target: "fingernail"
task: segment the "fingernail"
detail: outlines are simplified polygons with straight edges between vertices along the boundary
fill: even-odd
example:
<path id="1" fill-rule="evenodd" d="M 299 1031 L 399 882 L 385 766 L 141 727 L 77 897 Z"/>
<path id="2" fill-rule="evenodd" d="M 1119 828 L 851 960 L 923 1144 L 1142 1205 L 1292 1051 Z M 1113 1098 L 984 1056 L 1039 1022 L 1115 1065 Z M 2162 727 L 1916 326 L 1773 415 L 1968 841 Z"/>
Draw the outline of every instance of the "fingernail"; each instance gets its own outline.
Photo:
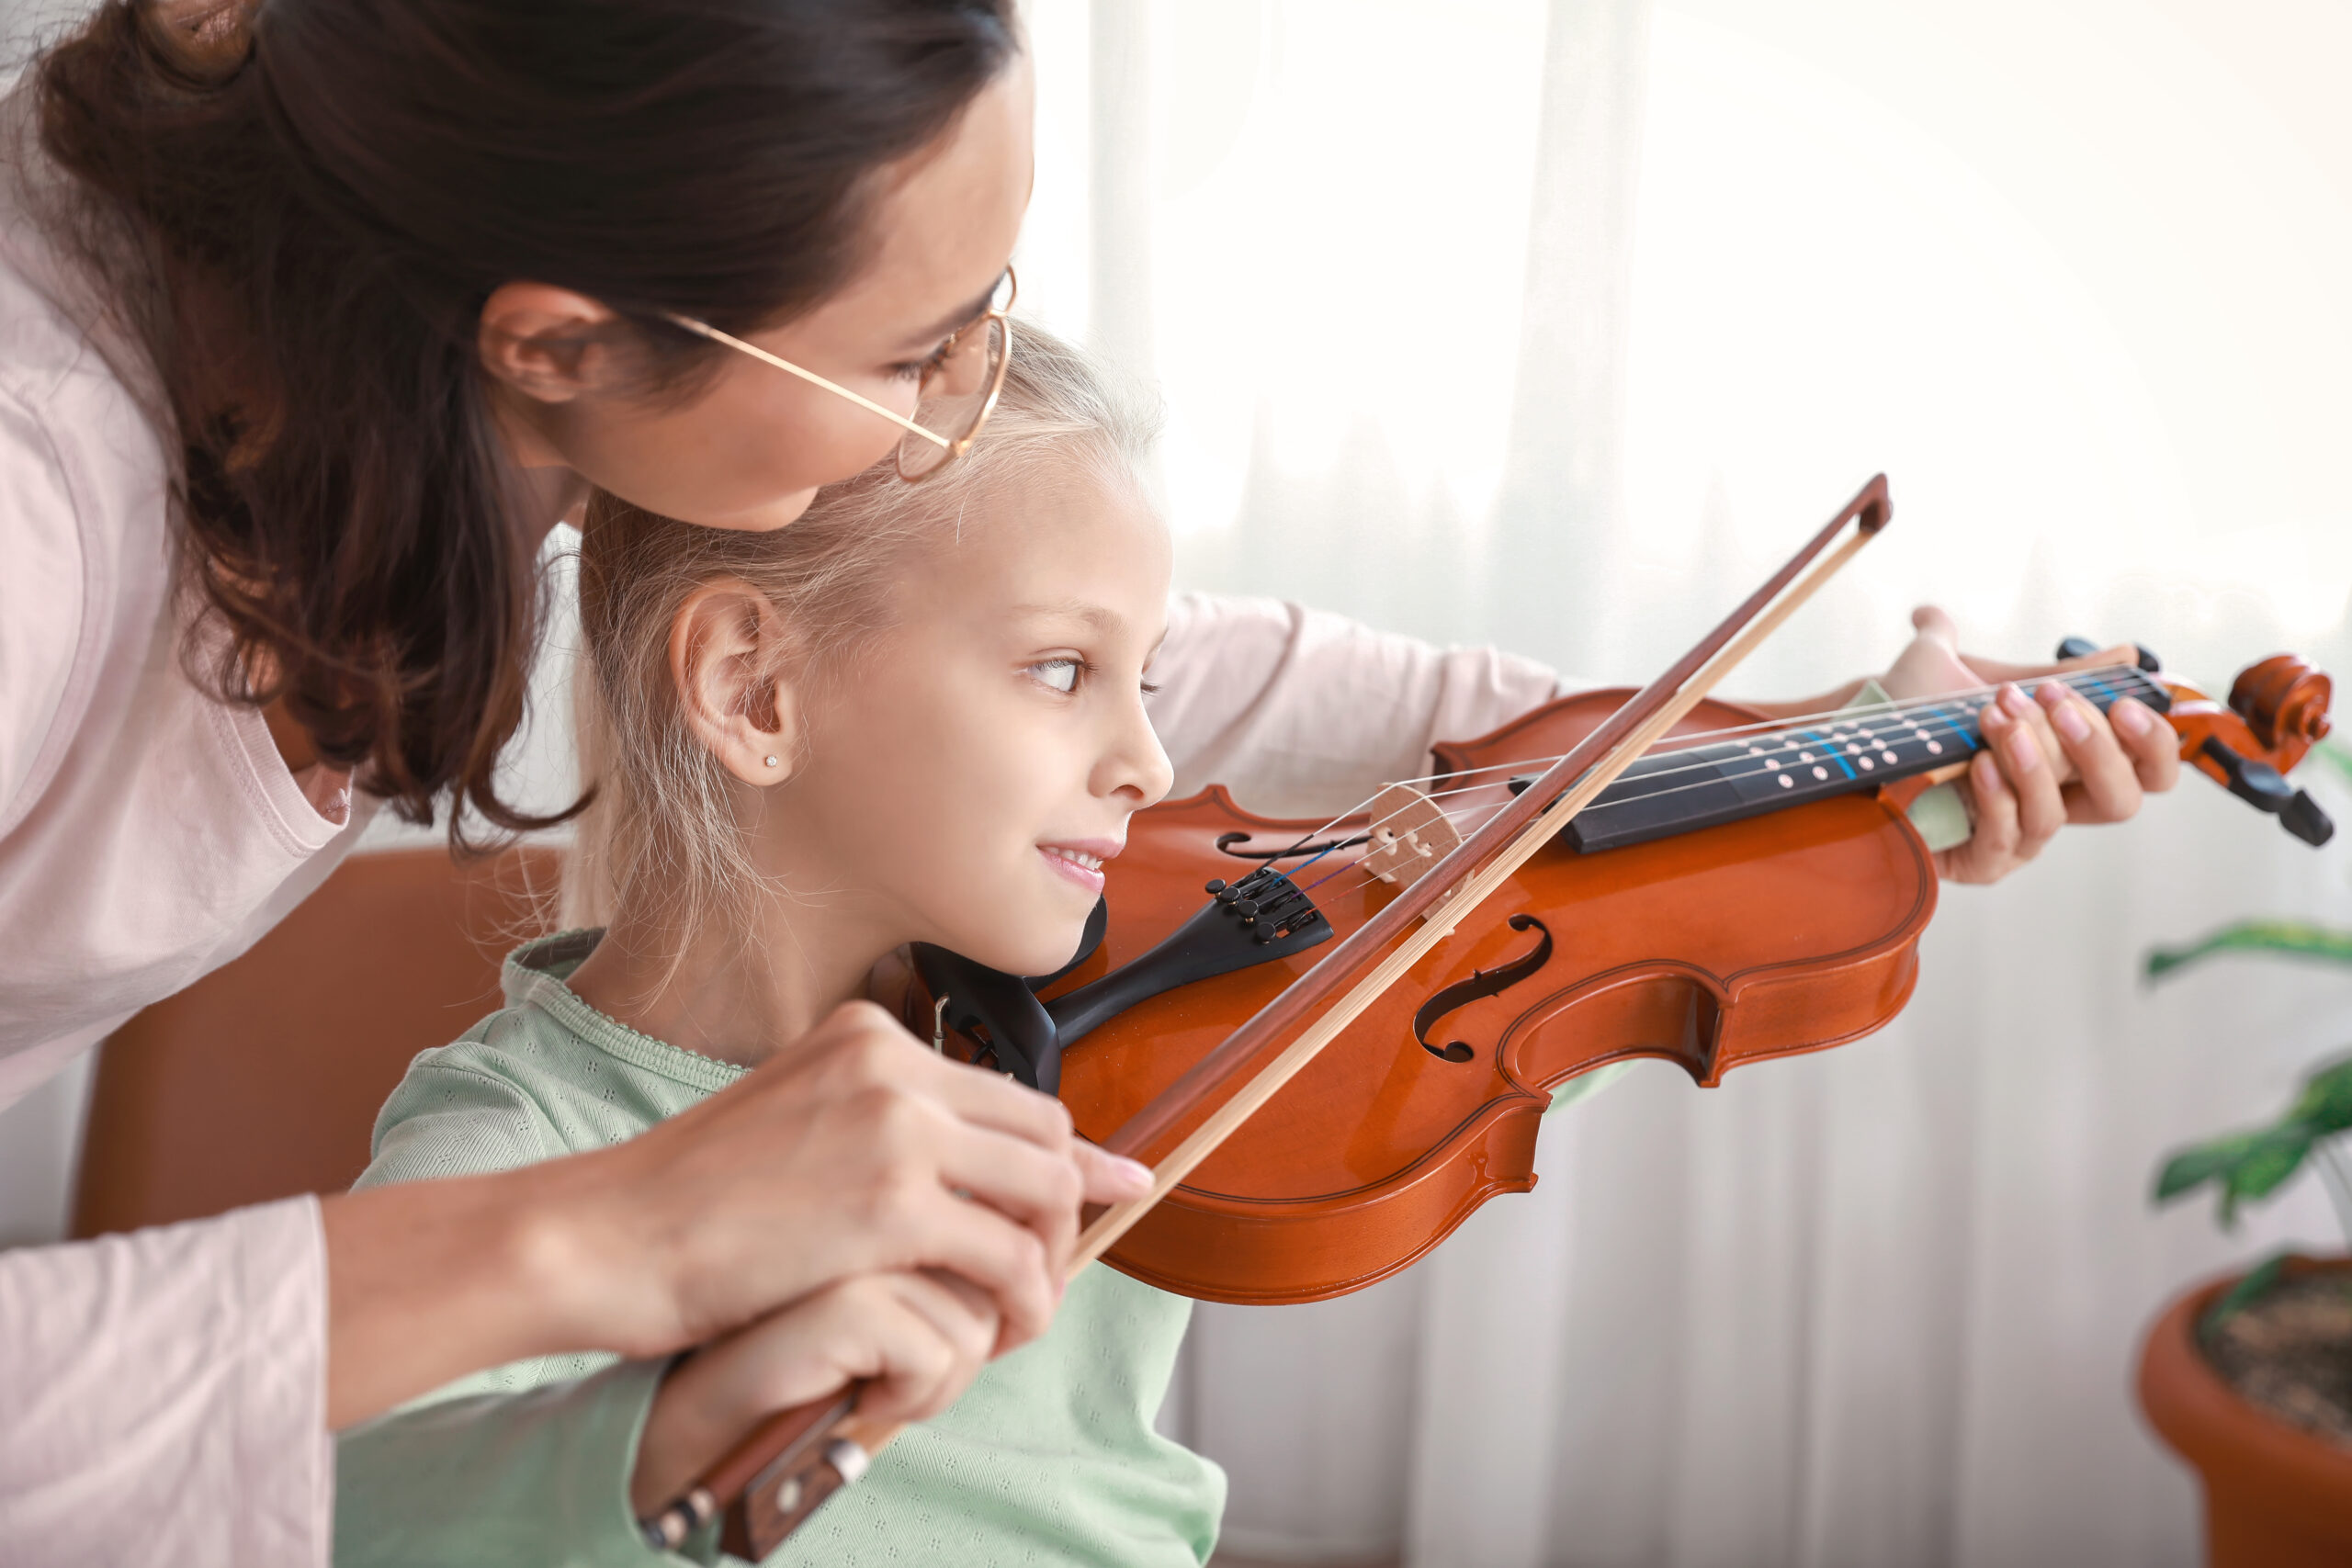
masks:
<path id="1" fill-rule="evenodd" d="M 1988 734 L 2007 728 L 2013 722 L 2009 715 L 1996 704 L 1987 704 L 1978 714 L 1980 728 Z"/>
<path id="2" fill-rule="evenodd" d="M 2021 717 L 2030 710 L 2031 703 L 2020 687 L 2013 683 L 2004 686 L 1999 694 L 2000 705 L 2012 716 Z"/>
<path id="3" fill-rule="evenodd" d="M 2090 728 L 2079 704 L 2070 701 L 2052 705 L 2051 713 L 2052 723 L 2066 739 L 2079 742 L 2088 739 Z"/>
<path id="4" fill-rule="evenodd" d="M 2111 721 L 2133 736 L 2145 736 L 2154 722 L 2153 716 L 2147 709 L 2134 700 L 2125 699 L 2117 703 L 2109 712 Z"/>
<path id="5" fill-rule="evenodd" d="M 1148 1190 L 1154 1180 L 1153 1170 L 1141 1163 L 1124 1156 L 1113 1156 L 1113 1165 L 1124 1180 L 1139 1192 Z"/>
<path id="6" fill-rule="evenodd" d="M 2014 765 L 2020 773 L 2030 771 L 2038 767 L 2041 761 L 2039 747 L 2030 732 L 2018 728 L 2006 747 Z"/>

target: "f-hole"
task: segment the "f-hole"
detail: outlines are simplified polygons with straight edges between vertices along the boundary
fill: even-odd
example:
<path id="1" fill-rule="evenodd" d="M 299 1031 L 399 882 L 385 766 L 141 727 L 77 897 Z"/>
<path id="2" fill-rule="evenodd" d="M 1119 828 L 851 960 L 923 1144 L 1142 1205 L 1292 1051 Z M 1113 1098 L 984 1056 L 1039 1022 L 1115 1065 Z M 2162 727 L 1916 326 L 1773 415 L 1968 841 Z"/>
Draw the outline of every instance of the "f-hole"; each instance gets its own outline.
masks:
<path id="1" fill-rule="evenodd" d="M 1239 848 L 1251 840 L 1252 835 L 1245 831 L 1230 831 L 1220 834 L 1215 840 L 1215 849 L 1233 858 L 1269 863 L 1283 859 L 1316 856 L 1327 852 L 1360 846 L 1369 841 L 1369 834 L 1334 839 L 1319 842 L 1295 841 L 1282 849 L 1271 851 Z"/>
<path id="2" fill-rule="evenodd" d="M 1508 923 L 1511 930 L 1521 931 L 1534 930 L 1540 936 L 1531 951 L 1445 987 L 1433 994 L 1414 1015 L 1415 1038 L 1429 1053 L 1451 1063 L 1467 1063 L 1476 1054 L 1467 1043 L 1456 1040 L 1441 1046 L 1430 1042 L 1430 1029 L 1448 1014 L 1477 999 L 1497 994 L 1541 970 L 1553 953 L 1554 938 L 1540 919 L 1522 912 L 1510 917 Z"/>

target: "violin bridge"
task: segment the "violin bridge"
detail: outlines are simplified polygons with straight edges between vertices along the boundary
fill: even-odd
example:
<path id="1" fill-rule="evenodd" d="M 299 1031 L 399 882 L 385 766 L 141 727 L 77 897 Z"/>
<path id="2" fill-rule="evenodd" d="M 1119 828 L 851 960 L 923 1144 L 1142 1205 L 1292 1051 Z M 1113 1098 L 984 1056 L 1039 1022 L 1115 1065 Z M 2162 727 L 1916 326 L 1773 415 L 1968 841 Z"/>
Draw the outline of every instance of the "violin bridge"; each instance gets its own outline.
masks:
<path id="1" fill-rule="evenodd" d="M 1432 798 L 1408 785 L 1395 783 L 1385 787 L 1371 804 L 1364 867 L 1380 880 L 1398 887 L 1408 886 L 1464 841 L 1460 833 Z"/>

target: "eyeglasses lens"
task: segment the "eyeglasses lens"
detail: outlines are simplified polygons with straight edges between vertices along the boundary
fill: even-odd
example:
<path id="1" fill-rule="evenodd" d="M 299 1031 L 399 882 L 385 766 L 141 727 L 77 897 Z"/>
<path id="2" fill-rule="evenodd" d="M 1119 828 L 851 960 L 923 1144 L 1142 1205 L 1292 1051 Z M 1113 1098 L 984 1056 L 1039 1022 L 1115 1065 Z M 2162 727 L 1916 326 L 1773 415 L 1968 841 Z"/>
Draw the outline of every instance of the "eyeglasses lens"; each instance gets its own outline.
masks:
<path id="1" fill-rule="evenodd" d="M 960 334 L 941 361 L 924 377 L 913 419 L 917 424 L 950 444 L 961 443 L 972 435 L 985 418 L 1002 378 L 1009 340 L 1004 321 L 992 318 L 976 323 Z M 909 479 L 922 478 L 946 462 L 956 448 L 910 432 L 902 437 L 897 455 L 899 471 Z"/>

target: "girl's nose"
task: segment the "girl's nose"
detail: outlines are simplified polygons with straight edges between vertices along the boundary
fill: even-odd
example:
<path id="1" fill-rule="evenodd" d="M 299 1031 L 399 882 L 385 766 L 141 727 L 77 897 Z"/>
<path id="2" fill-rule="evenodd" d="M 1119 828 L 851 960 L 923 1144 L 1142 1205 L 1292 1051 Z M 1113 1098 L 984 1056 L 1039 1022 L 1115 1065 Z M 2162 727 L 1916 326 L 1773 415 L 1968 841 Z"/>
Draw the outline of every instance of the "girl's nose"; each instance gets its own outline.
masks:
<path id="1" fill-rule="evenodd" d="M 1131 705 L 1111 749 L 1106 755 L 1101 775 L 1102 794 L 1126 798 L 1130 809 L 1142 809 L 1163 799 L 1173 784 L 1172 766 L 1138 700 Z"/>

